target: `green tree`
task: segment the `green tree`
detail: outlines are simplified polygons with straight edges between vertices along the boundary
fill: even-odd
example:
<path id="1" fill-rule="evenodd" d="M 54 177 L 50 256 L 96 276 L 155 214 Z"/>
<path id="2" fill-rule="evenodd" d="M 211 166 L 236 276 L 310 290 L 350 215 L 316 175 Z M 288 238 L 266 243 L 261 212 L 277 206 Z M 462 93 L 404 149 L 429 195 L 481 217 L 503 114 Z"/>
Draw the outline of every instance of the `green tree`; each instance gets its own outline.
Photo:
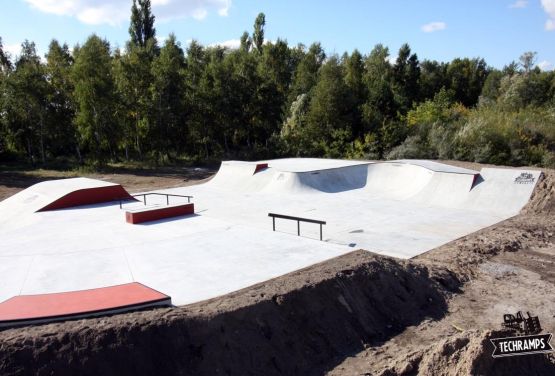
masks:
<path id="1" fill-rule="evenodd" d="M 264 13 L 259 13 L 256 19 L 254 24 L 253 41 L 255 47 L 258 52 L 261 53 L 263 48 L 264 40 L 265 17 Z"/>
<path id="2" fill-rule="evenodd" d="M 9 98 L 7 96 L 7 78 L 12 68 L 11 62 L 8 54 L 4 52 L 2 40 L 0 36 L 0 156 L 7 152 L 9 148 L 9 143 L 8 139 L 10 136 L 8 129 L 8 116 L 7 109 L 8 111 L 7 103 Z"/>
<path id="3" fill-rule="evenodd" d="M 188 136 L 182 145 L 193 150 L 193 155 L 200 155 L 202 151 L 206 157 L 208 154 L 208 148 L 207 131 L 204 121 L 204 115 L 206 111 L 206 102 L 203 96 L 204 94 L 201 90 L 201 86 L 207 62 L 206 50 L 194 39 L 189 45 L 186 52 L 184 76 L 184 115 L 187 119 Z"/>
<path id="4" fill-rule="evenodd" d="M 379 145 L 381 140 L 380 129 L 391 119 L 395 117 L 396 113 L 396 108 L 392 88 L 390 84 L 391 80 L 392 72 L 391 66 L 388 60 L 389 56 L 389 49 L 378 43 L 365 60 L 365 70 L 364 81 L 367 93 L 367 98 L 362 107 L 363 121 L 365 131 L 376 135 Z M 381 155 L 381 150 L 377 152 Z"/>
<path id="5" fill-rule="evenodd" d="M 249 35 L 248 32 L 245 31 L 242 35 L 240 39 L 240 50 L 244 52 L 249 52 L 251 48 L 252 44 L 252 40 Z"/>
<path id="6" fill-rule="evenodd" d="M 307 94 L 301 94 L 292 104 L 289 111 L 290 115 L 284 122 L 280 132 L 280 136 L 286 147 L 286 151 L 288 155 L 296 156 L 300 156 L 306 152 L 302 149 L 306 144 L 304 137 L 307 133 L 306 129 L 307 115 L 309 107 L 309 98 Z"/>
<path id="7" fill-rule="evenodd" d="M 501 83 L 503 76 L 502 72 L 494 69 L 489 72 L 487 77 L 482 88 L 480 99 L 480 104 L 487 105 L 495 102 L 499 96 L 499 92 Z"/>
<path id="8" fill-rule="evenodd" d="M 224 95 L 227 90 L 231 96 L 227 101 L 230 109 L 223 111 L 228 113 L 230 118 L 230 124 L 225 126 L 226 131 L 223 133 L 226 138 L 224 141 L 226 151 L 229 151 L 227 139 L 231 136 L 235 145 L 242 149 L 253 151 L 257 145 L 262 142 L 266 135 L 263 111 L 265 96 L 263 97 L 261 86 L 261 79 L 258 73 L 259 56 L 258 52 L 254 53 L 248 53 L 244 51 L 236 51 L 230 54 L 226 60 L 226 69 L 230 69 L 231 77 L 226 78 L 222 77 L 219 82 L 228 82 L 217 89 L 217 95 Z M 217 103 L 221 103 L 223 99 L 219 99 Z M 213 66 L 217 61 L 212 61 Z"/>
<path id="9" fill-rule="evenodd" d="M 6 121 L 15 149 L 20 151 L 25 150 L 30 162 L 35 163 L 37 155 L 44 164 L 46 160 L 46 155 L 48 139 L 46 120 L 47 120 L 47 102 L 48 86 L 44 68 L 36 51 L 35 43 L 25 40 L 22 44 L 21 54 L 15 63 L 15 68 L 7 78 L 5 102 L 7 112 Z"/>
<path id="10" fill-rule="evenodd" d="M 313 43 L 305 53 L 301 48 L 296 54 L 298 60 L 289 93 L 288 103 L 292 103 L 300 94 L 309 94 L 311 90 L 317 82 L 318 72 L 326 57 L 324 51 L 319 43 Z"/>
<path id="11" fill-rule="evenodd" d="M 344 72 L 336 56 L 331 56 L 322 67 L 317 84 L 314 88 L 307 117 L 307 139 L 312 141 L 313 148 L 312 153 L 334 157 L 339 157 L 345 153 L 345 148 L 348 142 L 352 141 L 352 94 L 344 80 Z"/>
<path id="12" fill-rule="evenodd" d="M 342 63 L 345 75 L 344 80 L 350 93 L 352 101 L 349 105 L 352 113 L 352 123 L 353 135 L 356 137 L 362 137 L 364 131 L 362 119 L 362 106 L 366 100 L 366 88 L 364 82 L 364 65 L 363 58 L 359 51 L 355 49 L 351 55 L 345 54 L 342 58 Z"/>
<path id="13" fill-rule="evenodd" d="M 9 55 L 5 52 L 3 46 L 2 39 L 0 36 L 0 72 L 5 73 L 11 70 L 12 66 Z"/>
<path id="14" fill-rule="evenodd" d="M 155 39 L 156 31 L 154 25 L 155 17 L 152 13 L 151 8 L 151 0 L 133 0 L 131 11 L 131 20 L 129 28 L 130 39 L 130 43 L 136 46 L 145 48 L 149 40 Z"/>
<path id="15" fill-rule="evenodd" d="M 291 61 L 291 53 L 286 41 L 279 39 L 274 43 L 270 43 L 265 45 L 263 53 L 258 62 L 258 70 L 257 74 L 259 78 L 258 84 L 257 111 L 260 115 L 260 141 L 266 147 L 268 147 L 268 141 L 273 133 L 278 133 L 280 125 L 283 121 L 282 116 L 284 112 L 284 104 L 287 99 L 288 92 L 291 81 L 292 74 Z"/>
<path id="16" fill-rule="evenodd" d="M 419 101 L 424 101 L 428 99 L 432 99 L 435 95 L 438 92 L 443 88 L 448 86 L 448 82 L 446 77 L 447 65 L 446 63 L 440 63 L 436 61 L 425 60 L 420 63 L 421 72 L 420 76 L 419 89 L 420 94 Z"/>
<path id="17" fill-rule="evenodd" d="M 72 71 L 72 78 L 74 85 L 74 96 L 76 103 L 76 115 L 75 120 L 79 133 L 79 142 L 82 149 L 91 153 L 94 160 L 102 162 L 106 160 L 107 155 L 114 157 L 120 133 L 114 120 L 115 108 L 115 92 L 109 43 L 93 34 L 78 51 Z"/>
<path id="18" fill-rule="evenodd" d="M 46 76 L 49 86 L 47 101 L 48 103 L 48 111 L 47 128 L 50 140 L 50 144 L 51 150 L 54 155 L 66 155 L 76 152 L 79 159 L 80 157 L 77 141 L 77 133 L 73 121 L 75 114 L 75 106 L 73 100 L 73 85 L 71 80 L 70 73 L 73 63 L 73 59 L 66 44 L 60 45 L 57 40 L 51 40 L 46 58 L 47 62 L 45 68 Z"/>
<path id="19" fill-rule="evenodd" d="M 153 80 L 152 73 L 152 61 L 155 57 L 155 47 L 152 38 L 144 48 L 129 43 L 126 52 L 115 63 L 115 81 L 119 97 L 123 104 L 125 113 L 123 117 L 126 131 L 131 140 L 125 140 L 125 146 L 131 143 L 140 159 L 142 158 L 146 148 L 148 150 L 149 135 L 156 132 L 152 127 L 151 111 L 153 106 L 149 92 Z"/>
<path id="20" fill-rule="evenodd" d="M 484 60 L 479 58 L 471 59 L 466 58 L 462 59 L 458 58 L 452 61 L 447 68 L 448 88 L 454 91 L 455 101 L 460 102 L 468 108 L 477 104 L 483 86 L 489 72 L 487 65 Z"/>
<path id="21" fill-rule="evenodd" d="M 152 71 L 152 62 L 158 54 L 159 50 L 155 36 L 156 32 L 154 25 L 155 18 L 151 11 L 151 0 L 134 0 L 132 5 L 129 31 L 130 39 L 127 44 L 125 53 L 117 59 L 114 71 L 116 76 L 116 86 L 118 90 L 118 95 L 123 104 L 120 119 L 127 136 L 123 143 L 127 156 L 129 146 L 132 144 L 139 158 L 143 158 L 145 151 L 149 151 L 152 147 L 151 142 L 151 135 L 158 135 L 157 124 L 152 118 L 152 112 L 156 104 L 152 102 L 152 96 L 148 93 L 153 82 Z"/>
<path id="22" fill-rule="evenodd" d="M 403 44 L 399 50 L 396 62 L 392 69 L 392 87 L 397 105 L 400 112 L 404 114 L 411 108 L 413 103 L 416 102 L 419 97 L 419 90 L 420 68 L 418 58 L 416 54 L 411 54 L 411 50 L 408 44 Z"/>
<path id="23" fill-rule="evenodd" d="M 521 65 L 523 69 L 526 74 L 530 73 L 535 65 L 536 61 L 537 52 L 536 52 L 529 51 L 522 54 L 519 59 Z"/>
<path id="24" fill-rule="evenodd" d="M 183 71 L 185 64 L 183 51 L 176 39 L 174 34 L 170 34 L 158 56 L 154 61 L 152 65 L 152 71 L 153 81 L 150 90 L 154 107 L 154 114 L 156 134 L 150 135 L 153 139 L 153 148 L 158 155 L 166 154 L 173 149 L 179 153 L 187 134 L 186 123 L 183 110 L 184 86 Z"/>

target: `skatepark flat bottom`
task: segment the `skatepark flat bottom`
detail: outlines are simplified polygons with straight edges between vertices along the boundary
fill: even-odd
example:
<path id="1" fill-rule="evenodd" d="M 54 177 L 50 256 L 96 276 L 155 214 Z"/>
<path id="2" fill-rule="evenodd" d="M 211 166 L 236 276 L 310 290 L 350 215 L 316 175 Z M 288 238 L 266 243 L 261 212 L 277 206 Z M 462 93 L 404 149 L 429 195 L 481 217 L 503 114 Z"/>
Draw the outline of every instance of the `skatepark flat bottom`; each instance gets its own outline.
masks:
<path id="1" fill-rule="evenodd" d="M 125 223 L 125 211 L 141 208 L 142 202 L 125 203 L 121 210 L 118 201 L 42 212 L 32 210 L 25 198 L 33 197 L 33 186 L 0 203 L 0 272 L 0 302 L 18 295 L 57 293 L 140 282 L 171 297 L 174 304 L 187 304 L 225 294 L 358 249 L 400 258 L 410 258 L 475 231 L 516 215 L 529 200 L 539 175 L 538 171 L 485 168 L 478 172 L 427 161 L 368 162 L 312 159 L 285 159 L 255 162 L 224 162 L 216 176 L 208 183 L 156 192 L 192 196 L 196 214 L 133 225 Z M 319 224 L 277 219 L 275 231 L 268 213 L 325 221 L 321 242 Z M 165 206 L 165 197 L 161 196 L 159 202 L 152 200 L 148 205 Z M 49 198 L 41 191 L 41 205 L 47 205 Z M 172 205 L 184 203 L 175 198 Z M 55 182 L 49 186 L 56 191 Z"/>

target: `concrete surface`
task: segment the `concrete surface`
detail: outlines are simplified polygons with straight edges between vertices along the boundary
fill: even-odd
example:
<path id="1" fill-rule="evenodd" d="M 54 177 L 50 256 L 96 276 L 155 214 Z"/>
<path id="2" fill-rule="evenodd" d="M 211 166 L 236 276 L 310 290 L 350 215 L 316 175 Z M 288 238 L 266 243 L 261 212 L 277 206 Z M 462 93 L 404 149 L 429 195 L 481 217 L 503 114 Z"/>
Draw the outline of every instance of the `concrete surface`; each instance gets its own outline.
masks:
<path id="1" fill-rule="evenodd" d="M 257 162 L 224 162 L 215 178 L 204 184 L 166 190 L 161 192 L 194 196 L 195 215 L 135 225 L 125 224 L 125 210 L 140 207 L 143 203 L 129 202 L 120 210 L 118 202 L 36 213 L 26 206 L 13 204 L 24 201 L 34 187 L 0 203 L 0 217 L 11 219 L 0 224 L 0 302 L 15 295 L 60 292 L 108 286 L 137 281 L 171 296 L 174 303 L 180 305 L 214 297 L 320 262 L 359 248 L 399 258 L 410 258 L 450 241 L 515 215 L 528 201 L 540 172 L 509 169 L 484 169 L 480 172 L 424 161 L 367 162 L 311 159 L 284 159 L 267 161 L 269 167 L 255 174 Z M 319 225 L 301 223 L 301 237 L 296 236 L 297 222 L 276 219 L 276 232 L 272 232 L 272 219 L 267 216 L 269 212 L 328 221 L 323 230 L 324 241 L 319 241 Z M 165 205 L 165 197 L 149 197 L 149 205 Z M 63 181 L 49 183 L 54 192 Z M 171 197 L 171 205 L 187 200 Z"/>

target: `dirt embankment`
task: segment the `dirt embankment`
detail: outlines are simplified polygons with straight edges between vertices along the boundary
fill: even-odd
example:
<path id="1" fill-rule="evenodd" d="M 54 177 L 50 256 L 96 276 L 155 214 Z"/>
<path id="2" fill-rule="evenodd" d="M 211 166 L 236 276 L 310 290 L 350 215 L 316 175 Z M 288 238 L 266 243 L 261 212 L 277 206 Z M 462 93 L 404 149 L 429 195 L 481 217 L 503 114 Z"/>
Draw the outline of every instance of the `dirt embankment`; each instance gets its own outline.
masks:
<path id="1" fill-rule="evenodd" d="M 555 333 L 555 235 L 555 218 L 553 210 L 555 206 L 555 171 L 547 170 L 539 182 L 529 204 L 515 217 L 447 244 L 417 257 L 413 261 L 447 270 L 461 280 L 460 292 L 451 296 L 448 301 L 448 311 L 440 320 L 426 320 L 415 326 L 406 328 L 403 332 L 380 345 L 371 347 L 349 357 L 328 372 L 328 376 L 345 375 L 419 376 L 444 375 L 555 375 L 555 356 L 531 355 L 509 358 L 493 359 L 490 338 L 507 336 L 499 331 L 505 313 L 515 314 L 518 310 L 527 311 L 539 316 L 544 332 Z"/>
<path id="2" fill-rule="evenodd" d="M 357 251 L 328 262 L 323 263 L 223 297 L 185 307 L 127 314 L 106 318 L 84 320 L 0 332 L 0 374 L 5 375 L 31 374 L 36 375 L 130 375 L 153 374 L 176 375 L 319 374 L 347 355 L 361 351 L 365 347 L 385 341 L 408 326 L 417 324 L 425 318 L 440 318 L 446 311 L 446 286 L 455 290 L 459 283 L 451 274 L 439 273 L 442 283 L 435 282 L 436 272 L 419 265 L 378 256 L 362 251 Z"/>
<path id="3" fill-rule="evenodd" d="M 448 337 L 431 346 L 423 351 L 412 353 L 403 358 L 393 359 L 386 369 L 376 375 L 385 376 L 434 375 L 438 376 L 461 375 L 484 375 L 491 376 L 524 375 L 530 376 L 537 375 L 552 375 L 555 368 L 554 364 L 544 355 L 530 355 L 523 357 L 492 358 L 493 346 L 489 338 L 500 338 L 515 335 L 512 332 L 499 331 L 473 331 Z"/>

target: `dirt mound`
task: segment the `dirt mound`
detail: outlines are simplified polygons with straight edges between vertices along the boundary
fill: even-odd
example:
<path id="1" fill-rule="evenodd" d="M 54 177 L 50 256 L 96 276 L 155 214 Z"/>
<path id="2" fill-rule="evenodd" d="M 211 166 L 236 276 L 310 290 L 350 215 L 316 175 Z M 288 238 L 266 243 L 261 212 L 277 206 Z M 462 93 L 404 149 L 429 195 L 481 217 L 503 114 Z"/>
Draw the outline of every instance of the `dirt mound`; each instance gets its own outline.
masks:
<path id="1" fill-rule="evenodd" d="M 522 211 L 523 214 L 530 213 L 551 214 L 555 214 L 555 170 L 545 170 L 540 177 L 529 202 Z"/>
<path id="2" fill-rule="evenodd" d="M 361 351 L 364 347 L 379 343 L 426 318 L 440 318 L 446 311 L 446 288 L 457 288 L 458 282 L 448 273 L 436 272 L 414 263 L 399 261 L 362 251 L 357 251 L 330 261 L 215 299 L 179 308 L 139 312 L 104 318 L 84 320 L 0 332 L 0 374 L 67 375 L 133 375 L 162 374 L 166 375 L 301 374 L 320 373 L 330 368 L 346 355 Z"/>
<path id="3" fill-rule="evenodd" d="M 493 346 L 489 340 L 491 338 L 505 337 L 513 334 L 501 331 L 471 331 L 446 339 L 435 345 L 425 350 L 416 352 L 404 359 L 393 364 L 380 372 L 380 376 L 416 376 L 493 375 L 542 375 L 555 374 L 555 363 L 545 355 L 531 355 L 502 358 L 492 358 Z"/>

